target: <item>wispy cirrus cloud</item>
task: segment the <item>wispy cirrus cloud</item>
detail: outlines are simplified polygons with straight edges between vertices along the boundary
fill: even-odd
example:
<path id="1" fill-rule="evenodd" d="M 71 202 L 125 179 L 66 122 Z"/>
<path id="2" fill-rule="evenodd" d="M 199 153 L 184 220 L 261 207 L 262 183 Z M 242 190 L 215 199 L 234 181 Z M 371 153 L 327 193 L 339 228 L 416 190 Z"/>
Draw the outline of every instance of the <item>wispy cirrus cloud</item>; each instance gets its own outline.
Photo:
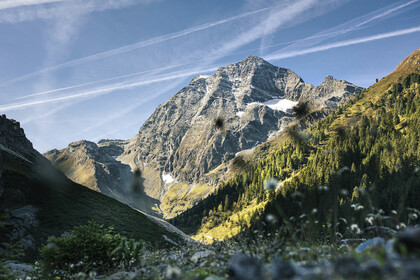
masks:
<path id="1" fill-rule="evenodd" d="M 157 73 L 174 68 L 181 66 L 188 65 L 185 63 L 181 64 L 177 64 L 171 65 L 164 67 L 142 71 L 137 72 L 124 75 L 117 76 L 105 79 L 98 80 L 86 83 L 78 84 L 70 86 L 59 88 L 49 90 L 35 93 L 22 96 L 15 98 L 15 100 L 25 99 L 27 98 L 41 96 L 50 94 L 54 94 L 58 92 L 61 92 L 70 90 L 84 87 L 92 85 L 99 84 L 116 80 L 120 80 L 128 78 L 131 78 L 142 75 Z"/>
<path id="2" fill-rule="evenodd" d="M 202 72 L 208 72 L 216 70 L 218 67 L 209 67 L 211 68 L 192 69 L 185 71 L 179 71 L 159 76 L 152 77 L 145 80 L 132 82 L 123 84 L 119 83 L 104 87 L 70 94 L 64 96 L 48 98 L 49 99 L 38 100 L 21 103 L 17 103 L 0 106 L 0 111 L 6 112 L 10 110 L 24 109 L 31 106 L 49 103 L 54 103 L 74 99 L 78 99 L 96 95 L 106 94 L 118 90 L 128 89 L 144 85 L 151 84 L 174 79 L 182 78 Z M 310 48 L 296 51 L 269 55 L 264 57 L 266 60 L 278 60 L 327 50 L 346 46 L 359 44 L 393 37 L 400 36 L 417 32 L 420 32 L 420 26 L 417 27 L 398 30 L 391 32 L 383 33 L 365 37 L 342 41 Z"/>
<path id="3" fill-rule="evenodd" d="M 260 24 L 249 31 L 240 34 L 224 44 L 217 54 L 198 67 L 189 68 L 160 75 L 137 77 L 147 73 L 154 73 L 160 70 L 167 70 L 179 65 L 172 65 L 158 69 L 139 72 L 72 86 L 35 93 L 20 98 L 27 98 L 59 93 L 59 95 L 47 98 L 7 104 L 0 106 L 1 111 L 19 110 L 38 105 L 58 103 L 65 101 L 77 101 L 117 91 L 175 79 L 182 78 L 202 72 L 208 72 L 217 69 L 209 63 L 217 60 L 220 56 L 260 38 L 269 32 L 273 32 L 297 16 L 311 9 L 318 2 L 314 0 L 302 0 L 285 7 L 279 7 L 279 11 L 271 12 L 272 17 L 262 20 Z M 292 51 L 284 50 L 263 57 L 268 60 L 277 60 L 352 45 L 418 32 L 420 27 L 414 27 L 365 37 L 348 40 Z M 267 10 L 262 9 L 191 28 L 182 31 L 161 36 L 155 38 L 94 55 L 77 60 L 69 61 L 67 65 L 70 66 L 74 63 L 79 63 L 114 55 L 123 52 L 132 50 L 148 44 L 156 44 L 164 40 L 169 40 L 175 36 L 182 36 L 218 25 Z M 352 25 L 347 23 L 343 24 L 339 29 L 329 30 L 329 33 L 318 34 L 298 40 L 299 43 L 321 38 L 330 38 L 361 27 L 374 19 L 377 20 L 420 0 L 412 0 L 393 7 L 376 11 L 376 15 L 367 20 L 356 19 L 352 22 L 359 22 Z M 134 78 L 127 81 L 102 85 L 93 88 L 78 90 L 83 87 L 130 77 Z"/>
<path id="4" fill-rule="evenodd" d="M 402 11 L 412 5 L 420 2 L 420 0 L 412 0 L 408 1 L 399 1 L 395 3 L 368 13 L 343 23 L 337 26 L 298 40 L 290 42 L 287 46 L 277 51 L 277 53 L 289 51 L 289 52 L 293 52 L 297 49 L 305 49 L 318 44 L 326 40 L 335 38 L 360 29 L 365 27 L 371 23 L 379 21 L 391 16 L 395 16 L 397 13 Z M 275 46 L 275 44 L 268 46 L 264 45 L 263 48 L 269 48 Z"/>
<path id="5" fill-rule="evenodd" d="M 227 54 L 241 47 L 261 38 L 266 35 L 274 32 L 288 23 L 296 19 L 304 13 L 306 13 L 317 5 L 322 5 L 321 1 L 317 0 L 299 0 L 297 1 L 289 2 L 285 5 L 278 6 L 274 9 L 272 9 L 270 15 L 252 28 L 240 34 L 222 45 L 212 52 L 210 56 L 213 60 L 218 57 L 222 57 Z M 326 1 L 329 2 L 336 2 L 334 1 Z M 310 15 L 306 18 L 309 19 Z"/>
<path id="6" fill-rule="evenodd" d="M 420 26 L 410 28 L 402 29 L 390 32 L 373 35 L 364 37 L 347 40 L 332 43 L 300 50 L 283 52 L 267 55 L 265 58 L 269 60 L 276 60 L 298 56 L 313 53 L 324 51 L 336 48 L 365 43 L 378 40 L 394 37 L 400 36 L 417 32 L 420 32 Z"/>
<path id="7" fill-rule="evenodd" d="M 189 76 L 196 74 L 196 73 L 213 71 L 217 69 L 217 67 L 212 67 L 208 68 L 196 68 L 185 70 L 177 71 L 170 73 L 162 75 L 158 75 L 150 77 L 146 79 L 140 79 L 135 81 L 115 83 L 110 85 L 102 86 L 92 89 L 85 90 L 74 92 L 64 94 L 60 96 L 55 96 L 43 99 L 37 100 L 32 100 L 25 102 L 12 103 L 3 105 L 0 106 L 0 111 L 5 112 L 15 110 L 20 110 L 39 105 L 57 103 L 72 100 L 78 100 L 106 94 L 119 90 L 129 89 L 137 87 L 161 82 Z"/>
<path id="8" fill-rule="evenodd" d="M 146 4 L 156 0 L 5 0 L 0 2 L 0 23 L 14 23 L 27 21 L 31 21 L 37 19 L 41 19 L 48 20 L 55 19 L 61 15 L 61 11 L 65 10 L 68 14 L 81 12 L 88 13 L 96 11 L 102 11 L 112 9 L 117 9 L 131 5 Z"/>
<path id="9" fill-rule="evenodd" d="M 365 20 L 355 25 L 355 28 L 385 17 L 393 13 L 419 1 L 420 0 L 410 0 L 412 1 L 404 2 L 406 1 L 401 1 L 399 2 L 379 10 L 376 15 L 373 15 L 369 14 Z"/>
<path id="10" fill-rule="evenodd" d="M 229 51 L 240 47 L 267 34 L 267 26 L 270 26 L 268 31 L 273 32 L 288 21 L 311 8 L 318 1 L 312 0 L 303 0 L 286 7 L 279 7 L 279 11 L 271 14 L 277 16 L 264 20 L 251 31 L 249 35 L 247 32 L 240 34 L 230 41 L 226 42 L 219 52 L 214 56 L 209 56 L 209 59 L 199 67 L 188 67 L 184 70 L 172 72 L 162 75 L 140 76 L 149 73 L 153 73 L 170 69 L 184 64 L 172 65 L 152 70 L 148 70 L 72 86 L 55 89 L 22 96 L 18 99 L 28 98 L 65 92 L 63 94 L 39 100 L 32 100 L 25 102 L 13 103 L 0 106 L 0 110 L 18 110 L 33 106 L 79 99 L 106 94 L 119 90 L 127 89 L 174 79 L 181 78 L 201 72 L 208 72 L 216 69 L 216 66 L 207 66 L 216 60 L 225 52 L 229 53 Z M 413 29 L 403 30 L 356 39 L 338 42 L 320 46 L 293 51 L 284 51 L 280 53 L 273 53 L 263 57 L 269 60 L 274 60 L 306 54 L 375 40 L 403 35 L 408 33 L 417 32 L 416 28 Z M 243 17 L 266 10 L 266 8 L 243 14 L 179 32 L 161 36 L 153 39 L 115 49 L 107 52 L 84 58 L 88 60 L 110 55 L 121 52 L 128 51 L 136 47 L 166 39 L 184 34 L 190 32 L 194 32 Z M 335 36 L 340 35 L 349 30 L 349 25 L 345 23 L 341 26 L 347 26 L 347 28 L 340 30 L 335 30 L 322 34 L 317 34 L 297 41 L 302 42 L 315 39 Z M 376 20 L 382 17 L 378 15 L 384 15 L 418 1 L 414 0 L 407 3 L 376 13 Z M 133 77 L 131 80 L 103 85 L 89 89 L 79 90 L 84 87 L 111 81 Z M 357 26 L 350 26 L 351 29 L 360 28 L 364 21 L 353 20 L 359 22 Z M 67 62 L 70 64 L 80 62 L 79 60 Z M 281 15 L 287 15 L 290 17 L 284 17 Z"/>
<path id="11" fill-rule="evenodd" d="M 65 68 L 71 67 L 90 62 L 125 53 L 146 47 L 158 44 L 194 33 L 208 29 L 240 19 L 261 13 L 269 10 L 271 8 L 264 8 L 244 13 L 234 16 L 211 22 L 185 29 L 180 31 L 162 35 L 145 40 L 106 51 L 83 57 L 58 64 L 27 74 L 6 82 L 2 85 L 9 84 L 27 79 L 43 73 L 59 70 Z M 125 2 L 130 3 L 130 0 Z"/>
<path id="12" fill-rule="evenodd" d="M 52 3 L 61 2 L 65 0 L 4 0 L 0 2 L 0 10 L 10 9 L 24 7 Z"/>

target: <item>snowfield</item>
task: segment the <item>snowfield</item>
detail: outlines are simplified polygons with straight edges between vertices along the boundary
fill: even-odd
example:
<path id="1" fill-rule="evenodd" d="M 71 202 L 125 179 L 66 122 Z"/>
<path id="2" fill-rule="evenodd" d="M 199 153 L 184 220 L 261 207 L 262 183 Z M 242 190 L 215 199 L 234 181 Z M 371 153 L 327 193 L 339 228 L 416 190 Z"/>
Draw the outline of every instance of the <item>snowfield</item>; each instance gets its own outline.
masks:
<path id="1" fill-rule="evenodd" d="M 274 110 L 276 110 L 286 112 L 291 109 L 298 104 L 298 102 L 285 99 L 274 99 L 262 103 L 256 102 L 251 103 L 248 105 L 254 104 L 265 105 Z"/>
<path id="2" fill-rule="evenodd" d="M 165 183 L 169 184 L 173 182 L 174 182 L 174 178 L 172 177 L 170 173 L 166 174 L 163 173 L 162 175 L 162 179 Z"/>

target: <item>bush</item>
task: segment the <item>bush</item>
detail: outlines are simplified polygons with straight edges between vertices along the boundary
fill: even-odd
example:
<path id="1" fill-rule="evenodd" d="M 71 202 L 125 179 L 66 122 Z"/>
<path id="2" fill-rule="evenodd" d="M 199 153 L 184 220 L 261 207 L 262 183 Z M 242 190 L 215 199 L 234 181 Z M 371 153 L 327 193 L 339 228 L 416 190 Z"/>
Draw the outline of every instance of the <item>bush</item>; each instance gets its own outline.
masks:
<path id="1" fill-rule="evenodd" d="M 54 270 L 73 273 L 95 271 L 100 273 L 120 267 L 127 268 L 138 263 L 143 246 L 143 242 L 136 242 L 132 239 L 128 239 L 119 235 L 114 233 L 112 227 L 107 228 L 94 222 L 90 221 L 87 225 L 76 226 L 70 233 L 65 233 L 60 237 L 53 237 L 48 240 L 48 244 L 41 248 L 41 253 L 43 270 L 48 273 Z"/>

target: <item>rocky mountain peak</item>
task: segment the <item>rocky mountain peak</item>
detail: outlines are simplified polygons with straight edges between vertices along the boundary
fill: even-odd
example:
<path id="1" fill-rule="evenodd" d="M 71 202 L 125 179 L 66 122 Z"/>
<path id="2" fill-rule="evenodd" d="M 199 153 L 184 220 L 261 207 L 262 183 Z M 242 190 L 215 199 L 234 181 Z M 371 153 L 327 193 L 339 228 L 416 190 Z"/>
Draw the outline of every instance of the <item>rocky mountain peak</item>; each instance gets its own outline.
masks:
<path id="1" fill-rule="evenodd" d="M 333 76 L 329 75 L 327 75 L 324 80 L 324 82 L 331 82 L 335 80 Z"/>
<path id="2" fill-rule="evenodd" d="M 68 145 L 71 147 L 78 147 L 83 146 L 93 148 L 93 147 L 97 147 L 97 144 L 93 142 L 86 140 L 77 140 L 79 141 L 72 142 Z"/>
<path id="3" fill-rule="evenodd" d="M 259 66 L 263 65 L 275 67 L 276 66 L 274 66 L 262 58 L 257 56 L 251 55 L 247 57 L 239 62 L 240 65 L 254 65 Z"/>
<path id="4" fill-rule="evenodd" d="M 262 58 L 255 56 L 249 56 L 241 61 L 223 66 L 222 66 L 216 71 L 215 75 L 222 73 L 239 76 L 244 76 L 244 74 L 252 75 L 257 74 L 269 70 L 277 70 L 279 69 L 288 70 L 283 68 L 278 67 L 271 64 Z"/>
<path id="5" fill-rule="evenodd" d="M 69 144 L 68 147 L 69 152 L 83 151 L 89 155 L 96 154 L 98 149 L 98 145 L 95 143 L 90 141 L 84 140 L 78 140 L 80 141 L 76 141 Z"/>
<path id="6" fill-rule="evenodd" d="M 239 62 L 220 67 L 212 76 L 196 76 L 191 83 L 159 107 L 144 124 L 135 138 L 131 140 L 120 157 L 121 161 L 129 164 L 133 167 L 141 166 L 145 163 L 159 172 L 164 171 L 181 180 L 192 182 L 197 180 L 203 175 L 235 155 L 238 151 L 251 148 L 257 143 L 262 143 L 275 134 L 294 119 L 289 107 L 301 99 L 328 98 L 333 93 L 335 100 L 329 100 L 330 103 L 339 102 L 342 94 L 353 94 L 359 87 L 347 88 L 350 83 L 335 80 L 332 76 L 327 76 L 324 82 L 318 88 L 306 83 L 296 74 L 290 70 L 272 65 L 260 57 L 250 56 Z M 214 127 L 214 119 L 219 116 L 224 119 L 224 134 Z M 320 107 L 327 105 L 323 103 Z"/>

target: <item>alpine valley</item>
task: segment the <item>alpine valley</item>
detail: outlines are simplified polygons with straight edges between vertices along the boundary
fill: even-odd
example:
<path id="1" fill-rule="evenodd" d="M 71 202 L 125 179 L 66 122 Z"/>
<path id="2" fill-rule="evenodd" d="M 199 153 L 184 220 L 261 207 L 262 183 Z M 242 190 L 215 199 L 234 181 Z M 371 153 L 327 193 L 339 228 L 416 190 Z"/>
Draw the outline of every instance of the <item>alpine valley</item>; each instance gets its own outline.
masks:
<path id="1" fill-rule="evenodd" d="M 326 279 L 420 279 L 419 211 L 420 205 L 420 52 L 418 48 L 400 63 L 393 72 L 366 89 L 328 75 L 318 87 L 306 83 L 293 71 L 275 66 L 256 56 L 250 56 L 237 63 L 221 67 L 210 76 L 197 75 L 189 84 L 156 109 L 133 138 L 126 140 L 75 141 L 62 150 L 51 150 L 42 155 L 35 150 L 17 121 L 0 116 L 0 210 L 7 210 L 0 220 L 0 275 L 26 279 Z"/>

